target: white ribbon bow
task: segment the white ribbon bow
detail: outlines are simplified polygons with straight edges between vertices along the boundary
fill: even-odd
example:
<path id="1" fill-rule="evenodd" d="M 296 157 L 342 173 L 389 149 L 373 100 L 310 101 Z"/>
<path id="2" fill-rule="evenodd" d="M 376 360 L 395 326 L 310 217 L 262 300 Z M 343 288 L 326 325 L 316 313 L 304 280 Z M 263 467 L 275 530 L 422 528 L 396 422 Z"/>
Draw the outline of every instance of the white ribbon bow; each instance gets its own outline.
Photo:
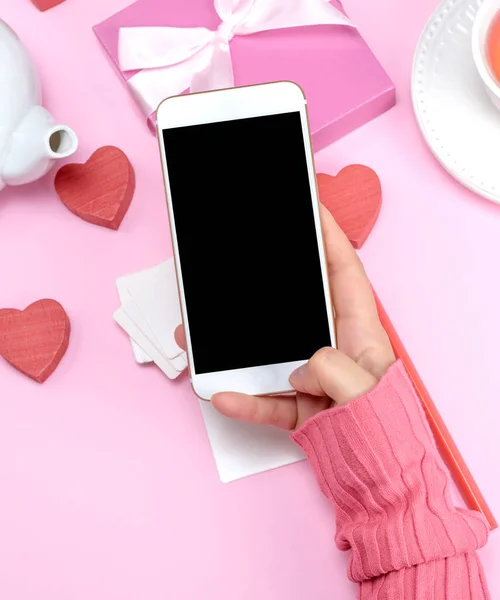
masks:
<path id="1" fill-rule="evenodd" d="M 121 28 L 119 32 L 119 44 L 118 59 L 122 71 L 141 70 L 127 81 L 146 116 L 151 115 L 164 98 L 181 93 L 188 88 L 193 92 L 233 87 L 234 81 L 229 43 L 235 35 L 247 35 L 264 31 L 315 25 L 344 25 L 355 27 L 341 11 L 331 5 L 328 0 L 214 0 L 215 8 L 221 22 L 216 32 L 205 28 L 149 27 Z"/>

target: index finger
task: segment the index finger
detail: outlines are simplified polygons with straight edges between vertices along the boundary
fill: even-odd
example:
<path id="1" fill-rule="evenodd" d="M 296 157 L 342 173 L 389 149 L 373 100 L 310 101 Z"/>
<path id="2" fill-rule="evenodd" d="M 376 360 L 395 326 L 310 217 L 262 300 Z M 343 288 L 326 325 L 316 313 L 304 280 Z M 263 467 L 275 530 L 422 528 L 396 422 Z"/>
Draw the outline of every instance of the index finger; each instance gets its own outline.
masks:
<path id="1" fill-rule="evenodd" d="M 379 318 L 370 284 L 362 264 L 350 242 L 329 211 L 320 203 L 320 210 L 322 229 L 331 291 L 334 296 L 334 304 L 337 318 Z"/>
<path id="2" fill-rule="evenodd" d="M 363 365 L 370 370 L 383 372 L 395 359 L 389 339 L 380 321 L 372 289 L 362 264 L 350 242 L 325 206 L 320 205 L 320 212 L 325 250 L 328 267 L 329 280 L 335 314 L 339 348 L 358 363 L 363 364 L 363 353 L 376 354 L 376 364 Z"/>

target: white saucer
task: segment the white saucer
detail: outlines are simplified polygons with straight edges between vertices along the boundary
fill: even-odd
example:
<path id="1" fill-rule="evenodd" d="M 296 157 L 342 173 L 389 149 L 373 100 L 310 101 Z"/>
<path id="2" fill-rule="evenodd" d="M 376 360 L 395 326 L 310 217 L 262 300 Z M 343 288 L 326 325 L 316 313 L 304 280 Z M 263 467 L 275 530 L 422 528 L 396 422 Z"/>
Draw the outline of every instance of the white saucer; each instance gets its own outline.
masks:
<path id="1" fill-rule="evenodd" d="M 439 5 L 424 30 L 416 50 L 412 73 L 412 96 L 415 113 L 423 135 L 432 151 L 443 166 L 449 173 L 468 188 L 486 198 L 500 203 L 500 111 L 493 106 L 473 63 L 471 44 L 472 24 L 482 0 L 445 0 Z"/>

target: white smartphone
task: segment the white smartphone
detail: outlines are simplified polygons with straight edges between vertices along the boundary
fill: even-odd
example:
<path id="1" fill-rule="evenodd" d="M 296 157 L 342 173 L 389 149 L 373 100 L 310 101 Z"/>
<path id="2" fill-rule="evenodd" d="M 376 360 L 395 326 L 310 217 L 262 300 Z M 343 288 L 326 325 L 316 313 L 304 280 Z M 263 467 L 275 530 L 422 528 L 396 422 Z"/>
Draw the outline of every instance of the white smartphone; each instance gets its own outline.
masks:
<path id="1" fill-rule="evenodd" d="M 291 392 L 288 378 L 292 371 L 304 363 L 322 346 L 335 346 L 334 323 L 320 221 L 318 200 L 305 97 L 300 87 L 290 81 L 266 84 L 172 97 L 162 102 L 157 111 L 157 122 L 177 275 L 192 386 L 199 398 L 208 399 L 216 392 L 232 391 L 261 395 Z"/>

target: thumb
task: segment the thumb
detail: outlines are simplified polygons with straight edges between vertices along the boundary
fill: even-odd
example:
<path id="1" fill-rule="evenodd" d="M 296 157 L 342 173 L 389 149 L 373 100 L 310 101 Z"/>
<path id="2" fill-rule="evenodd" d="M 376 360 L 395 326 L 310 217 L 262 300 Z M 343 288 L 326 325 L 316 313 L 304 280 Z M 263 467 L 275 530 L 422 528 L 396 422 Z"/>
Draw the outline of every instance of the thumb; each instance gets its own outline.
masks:
<path id="1" fill-rule="evenodd" d="M 367 392 L 377 384 L 377 379 L 370 373 L 366 371 L 350 358 L 334 348 L 323 348 L 316 352 L 310 360 L 291 374 L 289 379 L 290 383 L 297 391 L 316 396 L 328 396 L 338 405 L 345 404 Z"/>

